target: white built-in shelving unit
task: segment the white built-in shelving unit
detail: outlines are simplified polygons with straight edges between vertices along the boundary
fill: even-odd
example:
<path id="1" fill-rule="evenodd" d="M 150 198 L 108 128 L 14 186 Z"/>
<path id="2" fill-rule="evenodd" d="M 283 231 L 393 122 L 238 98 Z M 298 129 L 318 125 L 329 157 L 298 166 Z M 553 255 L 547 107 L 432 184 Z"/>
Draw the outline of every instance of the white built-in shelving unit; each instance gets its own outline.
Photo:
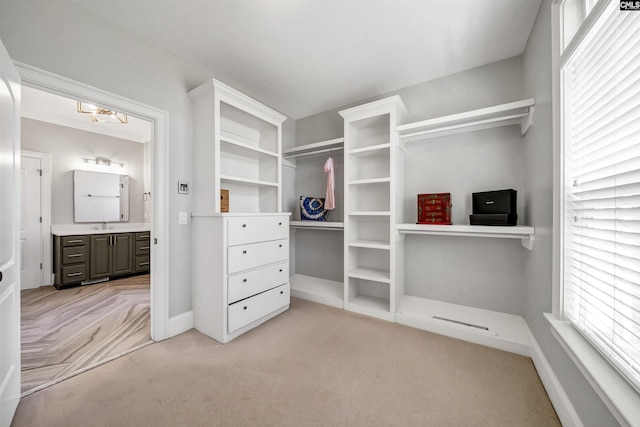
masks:
<path id="1" fill-rule="evenodd" d="M 397 309 L 396 322 L 411 326 L 524 355 L 530 355 L 530 332 L 522 316 L 488 310 L 409 295 L 403 295 Z M 397 127 L 399 138 L 406 144 L 428 143 L 432 139 L 467 132 L 471 132 L 498 127 L 519 125 L 523 136 L 532 125 L 535 102 L 533 98 L 525 100 L 406 124 Z M 401 223 L 395 227 L 400 235 L 435 235 L 439 236 L 519 239 L 523 247 L 529 250 L 533 249 L 535 234 L 534 228 L 529 226 L 474 226 L 457 224 L 451 225 L 436 225 Z M 471 279 L 468 286 L 473 286 Z"/>
<path id="2" fill-rule="evenodd" d="M 289 267 L 289 213 L 281 213 L 282 159 L 281 152 L 282 124 L 286 117 L 253 99 L 216 80 L 211 80 L 189 92 L 194 108 L 194 175 L 192 188 L 194 201 L 192 254 L 193 314 L 195 328 L 222 343 L 226 343 L 288 309 L 290 300 Z M 221 189 L 229 190 L 229 212 L 221 212 Z"/>
<path id="3" fill-rule="evenodd" d="M 194 121 L 199 124 L 194 130 L 194 182 L 193 189 L 194 213 L 221 213 L 220 189 L 229 189 L 229 211 L 237 213 L 266 213 L 281 212 L 281 185 L 282 163 L 281 146 L 282 124 L 286 117 L 215 79 L 194 89 L 190 93 L 194 107 Z"/>
<path id="4" fill-rule="evenodd" d="M 339 112 L 344 119 L 345 161 L 344 176 L 345 186 L 344 285 L 344 303 L 345 309 L 387 320 L 394 321 L 398 296 L 402 294 L 402 290 L 396 285 L 403 272 L 397 268 L 396 218 L 402 218 L 401 204 L 396 203 L 399 182 L 394 178 L 398 172 L 397 162 L 402 159 L 403 154 L 400 148 L 396 126 L 406 120 L 407 110 L 399 96 L 394 96 Z"/>
<path id="5" fill-rule="evenodd" d="M 292 295 L 340 308 L 524 355 L 530 355 L 530 331 L 521 316 L 405 294 L 404 261 L 404 239 L 406 235 L 460 237 L 488 238 L 519 241 L 525 249 L 532 250 L 535 238 L 535 227 L 523 225 L 507 226 L 433 225 L 406 223 L 403 199 L 404 179 L 414 179 L 404 175 L 404 149 L 409 144 L 420 144 L 445 136 L 505 126 L 519 126 L 523 136 L 533 123 L 535 100 L 529 99 L 402 125 L 407 112 L 399 97 L 395 96 L 339 112 L 344 119 L 344 137 L 287 149 L 283 155 L 291 159 L 344 149 L 344 222 L 326 223 L 290 222 L 293 230 L 331 231 L 344 239 L 344 282 L 294 273 L 291 279 Z M 303 251 L 297 251 L 297 256 L 304 256 Z M 475 286 L 470 277 L 469 286 Z"/>

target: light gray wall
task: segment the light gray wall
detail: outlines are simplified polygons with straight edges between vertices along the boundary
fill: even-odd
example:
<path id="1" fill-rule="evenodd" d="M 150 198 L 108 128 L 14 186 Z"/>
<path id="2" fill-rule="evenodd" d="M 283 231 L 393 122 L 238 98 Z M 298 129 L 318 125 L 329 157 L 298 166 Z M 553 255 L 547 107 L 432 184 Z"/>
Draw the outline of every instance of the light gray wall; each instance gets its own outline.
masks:
<path id="1" fill-rule="evenodd" d="M 527 253 L 517 240 L 420 236 L 408 236 L 405 242 L 405 293 L 412 295 L 521 315 L 524 309 L 524 278 L 522 274 Z M 451 192 L 453 200 L 453 219 L 455 223 L 468 224 L 471 211 L 471 192 L 512 188 L 518 191 L 519 205 L 519 223 L 526 224 L 524 201 L 526 197 L 524 170 L 524 144 L 517 127 L 495 129 L 440 138 L 424 143 L 408 143 L 405 159 L 404 222 L 415 222 L 417 218 L 416 195 L 420 193 Z M 523 82 L 522 57 L 517 57 L 406 88 L 354 104 L 359 105 L 379 98 L 397 94 L 401 96 L 409 111 L 406 123 L 523 99 Z M 337 112 L 353 104 L 296 121 L 296 145 L 304 144 L 343 136 L 343 119 Z M 297 236 L 296 271 L 302 273 L 320 270 L 317 260 L 330 250 L 342 251 L 333 243 L 334 235 L 321 236 L 319 231 L 311 238 L 307 232 L 302 242 L 302 232 Z M 296 192 L 309 191 L 311 176 L 318 187 L 325 182 L 309 171 L 304 162 L 299 162 L 296 178 L 302 182 L 296 185 Z M 306 249 L 302 256 L 301 244 L 313 244 L 322 250 Z M 337 181 L 342 182 L 342 168 L 337 168 Z M 331 258 L 336 268 L 340 266 L 332 253 Z M 331 278 L 320 272 L 319 277 Z"/>
<path id="2" fill-rule="evenodd" d="M 129 202 L 130 210 L 130 217 L 128 222 L 137 223 L 145 222 L 142 195 L 144 191 L 144 144 L 98 134 L 25 118 L 21 119 L 21 137 L 22 149 L 51 154 L 51 224 L 74 224 L 73 207 L 73 169 L 83 169 L 82 158 L 93 158 L 102 157 L 125 164 L 126 169 L 125 174 L 130 176 Z"/>
<path id="3" fill-rule="evenodd" d="M 83 9 L 80 3 L 56 0 L 43 1 L 33 0 L 2 0 L 0 7 L 0 37 L 13 59 L 68 78 L 123 96 L 168 112 L 170 116 L 168 141 L 170 167 L 168 171 L 170 184 L 168 191 L 169 203 L 168 219 L 170 224 L 169 237 L 169 315 L 174 316 L 191 310 L 191 226 L 178 226 L 178 211 L 191 212 L 191 196 L 177 194 L 177 181 L 190 181 L 192 174 L 192 121 L 191 102 L 186 92 L 214 76 L 163 51 L 128 32 Z M 96 43 L 94 34 L 109 43 Z"/>
<path id="4" fill-rule="evenodd" d="M 525 137 L 526 177 L 527 188 L 526 213 L 529 223 L 536 229 L 535 248 L 526 259 L 525 280 L 525 318 L 532 332 L 585 426 L 616 426 L 618 423 L 552 335 L 549 323 L 543 318 L 543 313 L 552 311 L 552 289 L 553 165 L 552 107 L 551 32 L 551 0 L 544 0 L 541 7 L 524 55 L 524 80 L 526 97 L 535 97 L 536 101 L 534 124 Z"/>

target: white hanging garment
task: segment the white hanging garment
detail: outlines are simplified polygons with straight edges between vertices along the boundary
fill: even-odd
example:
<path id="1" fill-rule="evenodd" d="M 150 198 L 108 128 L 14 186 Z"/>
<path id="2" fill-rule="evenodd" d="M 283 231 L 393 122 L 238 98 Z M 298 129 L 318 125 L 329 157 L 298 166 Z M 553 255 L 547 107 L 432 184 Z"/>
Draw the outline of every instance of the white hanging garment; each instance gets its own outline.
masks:
<path id="1" fill-rule="evenodd" d="M 327 180 L 327 184 L 325 201 L 324 206 L 325 209 L 330 210 L 334 209 L 336 205 L 335 200 L 335 191 L 334 170 L 334 166 L 332 157 L 329 157 L 326 162 L 324 166 L 324 172 L 328 173 Z"/>

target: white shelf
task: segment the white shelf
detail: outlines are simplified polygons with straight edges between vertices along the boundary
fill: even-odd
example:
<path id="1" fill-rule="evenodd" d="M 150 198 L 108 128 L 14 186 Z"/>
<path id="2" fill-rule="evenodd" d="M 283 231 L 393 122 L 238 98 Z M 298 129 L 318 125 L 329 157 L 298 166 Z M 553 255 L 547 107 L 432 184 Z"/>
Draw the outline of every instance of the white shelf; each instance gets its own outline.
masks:
<path id="1" fill-rule="evenodd" d="M 417 141 L 437 137 L 510 125 L 520 125 L 523 136 L 533 123 L 535 100 L 531 98 L 525 100 L 503 104 L 496 106 L 474 110 L 462 113 L 445 116 L 397 126 L 397 130 L 401 139 L 406 142 Z"/>
<path id="2" fill-rule="evenodd" d="M 365 185 L 369 184 L 386 183 L 390 183 L 392 178 L 388 177 L 380 177 L 382 178 L 377 178 L 363 179 L 351 181 L 350 180 L 349 185 Z"/>
<path id="3" fill-rule="evenodd" d="M 278 183 L 245 178 L 226 175 L 221 175 L 220 178 L 221 181 L 233 182 L 238 183 L 252 185 L 268 187 L 278 187 L 279 185 Z"/>
<path id="4" fill-rule="evenodd" d="M 388 211 L 357 211 L 355 212 L 351 212 L 350 211 L 349 216 L 390 216 L 390 212 Z"/>
<path id="5" fill-rule="evenodd" d="M 279 157 L 278 153 L 270 151 L 257 147 L 257 145 L 252 145 L 233 138 L 221 136 L 220 140 L 224 145 L 228 147 L 223 151 L 234 152 L 247 157 L 256 159 L 260 157 L 260 155 L 264 155 L 273 157 L 277 159 Z"/>
<path id="6" fill-rule="evenodd" d="M 306 275 L 298 274 L 294 274 L 290 279 L 291 291 L 291 295 L 296 297 L 342 309 L 344 306 L 343 299 L 344 295 L 343 282 L 334 281 Z"/>
<path id="7" fill-rule="evenodd" d="M 316 221 L 290 221 L 290 228 L 307 229 L 311 229 L 341 231 L 344 229 L 344 222 Z"/>
<path id="8" fill-rule="evenodd" d="M 372 281 L 383 283 L 390 283 L 390 272 L 387 270 L 376 269 L 372 268 L 359 267 L 352 270 L 348 272 L 348 277 Z"/>
<path id="9" fill-rule="evenodd" d="M 344 138 L 333 139 L 294 147 L 283 150 L 283 157 L 290 158 L 319 154 L 333 151 L 342 150 L 344 146 Z"/>
<path id="10" fill-rule="evenodd" d="M 489 226 L 455 225 L 440 225 L 418 224 L 398 224 L 395 229 L 402 234 L 414 234 L 437 235 L 454 236 L 475 237 L 520 239 L 522 246 L 529 250 L 533 249 L 535 235 L 535 231 L 534 227 L 526 226 Z"/>
<path id="11" fill-rule="evenodd" d="M 345 303 L 345 309 L 358 313 L 377 318 L 389 321 L 394 321 L 394 313 L 391 312 L 389 307 L 390 305 L 389 301 L 384 299 L 358 294 Z"/>
<path id="12" fill-rule="evenodd" d="M 350 247 L 355 247 L 375 249 L 390 250 L 391 246 L 389 243 L 381 241 L 361 240 L 350 241 L 349 244 Z"/>
<path id="13" fill-rule="evenodd" d="M 358 148 L 353 149 L 349 150 L 349 154 L 354 156 L 367 155 L 375 154 L 381 150 L 389 149 L 391 147 L 390 143 L 384 143 L 386 144 L 381 144 Z"/>
<path id="14" fill-rule="evenodd" d="M 402 299 L 396 312 L 396 322 L 428 331 L 527 356 L 531 356 L 530 332 L 523 317 L 505 313 L 497 312 L 406 295 Z"/>

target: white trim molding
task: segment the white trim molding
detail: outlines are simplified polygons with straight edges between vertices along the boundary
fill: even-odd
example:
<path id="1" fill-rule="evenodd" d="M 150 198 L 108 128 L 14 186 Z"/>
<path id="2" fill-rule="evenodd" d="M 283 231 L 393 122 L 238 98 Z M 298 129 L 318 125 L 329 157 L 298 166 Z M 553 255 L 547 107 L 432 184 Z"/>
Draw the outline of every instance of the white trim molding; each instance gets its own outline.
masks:
<path id="1" fill-rule="evenodd" d="M 573 406 L 569 398 L 535 338 L 530 331 L 530 338 L 531 357 L 535 367 L 546 391 L 560 420 L 562 425 L 566 427 L 582 427 L 583 425 L 577 412 Z"/>
<path id="2" fill-rule="evenodd" d="M 111 93 L 19 62 L 15 62 L 24 86 L 30 87 L 69 98 L 93 102 L 115 110 L 149 120 L 152 125 L 152 169 L 153 177 L 151 190 L 154 195 L 152 217 L 152 238 L 156 243 L 151 245 L 151 336 L 153 340 L 158 341 L 168 338 L 169 312 L 168 302 L 169 294 L 168 288 L 169 270 L 169 223 L 168 219 L 169 207 L 169 157 L 168 153 L 169 125 L 169 116 L 168 112 Z"/>
<path id="3" fill-rule="evenodd" d="M 552 333 L 572 360 L 619 423 L 624 426 L 640 426 L 640 395 L 590 343 L 567 321 L 563 321 L 551 314 L 545 312 L 545 316 L 551 325 Z"/>
<path id="4" fill-rule="evenodd" d="M 174 316 L 169 319 L 169 336 L 172 337 L 178 335 L 191 329 L 194 327 L 194 322 L 193 311 L 190 311 Z"/>

